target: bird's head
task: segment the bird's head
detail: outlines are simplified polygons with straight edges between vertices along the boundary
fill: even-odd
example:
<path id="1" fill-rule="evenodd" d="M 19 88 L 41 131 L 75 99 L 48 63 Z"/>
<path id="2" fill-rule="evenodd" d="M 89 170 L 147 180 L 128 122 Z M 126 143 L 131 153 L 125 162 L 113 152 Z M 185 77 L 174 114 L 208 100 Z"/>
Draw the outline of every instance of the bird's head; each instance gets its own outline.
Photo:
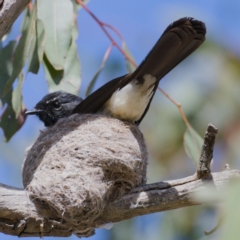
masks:
<path id="1" fill-rule="evenodd" d="M 54 125 L 60 118 L 69 117 L 67 116 L 71 115 L 73 110 L 82 100 L 81 98 L 75 95 L 62 91 L 58 91 L 46 95 L 37 103 L 34 109 L 30 110 L 25 113 L 27 115 L 34 115 L 38 116 L 41 121 L 43 122 L 46 127 Z"/>

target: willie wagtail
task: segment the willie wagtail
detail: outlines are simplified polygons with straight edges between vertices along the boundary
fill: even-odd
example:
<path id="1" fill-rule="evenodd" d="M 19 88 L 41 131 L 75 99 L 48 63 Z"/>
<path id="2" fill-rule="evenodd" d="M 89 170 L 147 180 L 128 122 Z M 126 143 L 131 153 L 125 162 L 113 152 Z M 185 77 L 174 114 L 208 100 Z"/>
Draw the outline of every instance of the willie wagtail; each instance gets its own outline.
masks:
<path id="1" fill-rule="evenodd" d="M 70 94 L 62 92 L 52 93 L 47 95 L 36 105 L 35 110 L 26 112 L 26 114 L 35 114 L 48 126 L 53 125 L 59 118 L 66 117 L 73 113 L 85 114 L 86 113 L 101 113 L 139 124 L 142 120 L 148 110 L 153 97 L 160 81 L 164 76 L 200 46 L 205 41 L 206 28 L 203 22 L 190 18 L 182 18 L 169 25 L 145 59 L 137 68 L 134 72 L 117 78 L 110 81 L 94 92 L 84 100 Z M 55 104 L 60 106 L 61 110 L 55 107 Z M 65 93 L 65 99 L 60 96 Z M 71 97 L 66 96 L 71 95 Z"/>
<path id="2" fill-rule="evenodd" d="M 55 124 L 60 118 L 67 117 L 72 114 L 73 109 L 83 100 L 81 98 L 75 95 L 62 91 L 58 91 L 45 95 L 42 99 L 42 100 L 38 102 L 33 110 L 27 111 L 26 110 L 25 114 L 30 115 L 36 115 L 38 116 L 40 120 L 44 122 L 45 126 L 51 126 Z"/>
<path id="3" fill-rule="evenodd" d="M 170 71 L 200 46 L 205 41 L 206 28 L 203 22 L 190 18 L 182 18 L 169 25 L 145 59 L 137 68 L 134 72 L 117 78 L 110 81 L 94 92 L 85 99 L 73 110 L 73 113 L 91 113 L 102 112 L 106 114 L 120 119 L 125 120 L 139 124 L 142 120 L 149 108 L 151 102 L 160 80 Z"/>

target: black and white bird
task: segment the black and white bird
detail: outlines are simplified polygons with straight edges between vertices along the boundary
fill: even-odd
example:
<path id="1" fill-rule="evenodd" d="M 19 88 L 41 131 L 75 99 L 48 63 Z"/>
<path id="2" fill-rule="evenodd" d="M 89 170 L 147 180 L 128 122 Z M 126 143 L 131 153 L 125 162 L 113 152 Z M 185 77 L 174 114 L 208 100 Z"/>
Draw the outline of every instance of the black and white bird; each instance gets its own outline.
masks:
<path id="1" fill-rule="evenodd" d="M 110 81 L 87 97 L 86 99 L 75 105 L 76 101 L 68 106 L 73 107 L 71 113 L 85 114 L 86 113 L 100 113 L 115 117 L 122 120 L 126 120 L 138 124 L 141 122 L 148 110 L 159 83 L 162 78 L 177 65 L 187 57 L 201 45 L 205 41 L 206 28 L 203 22 L 190 18 L 182 18 L 169 25 L 145 59 L 137 68 L 134 72 L 117 78 Z M 40 113 L 28 111 L 27 114 L 37 114 L 47 127 L 48 126 L 55 122 L 46 121 L 43 117 L 40 117 Z M 37 105 L 35 109 L 37 110 L 40 103 L 44 100 L 42 99 Z M 60 115 L 59 115 L 53 119 L 59 119 Z M 62 113 L 60 117 L 66 117 Z M 65 112 L 69 114 L 70 110 Z M 48 94 L 45 98 L 49 98 Z M 58 112 L 55 110 L 54 114 Z"/>
<path id="2" fill-rule="evenodd" d="M 206 28 L 203 22 L 190 18 L 182 18 L 169 25 L 155 45 L 142 63 L 137 68 L 133 73 L 122 76 L 110 81 L 94 92 L 79 104 L 73 111 L 73 113 L 92 113 L 101 112 L 123 120 L 125 120 L 139 124 L 142 120 L 147 112 L 160 80 L 170 71 L 200 46 L 205 41 Z"/>
<path id="3" fill-rule="evenodd" d="M 46 127 L 54 125 L 57 121 L 61 118 L 67 117 L 72 114 L 73 109 L 83 100 L 81 98 L 75 95 L 62 91 L 58 91 L 46 95 L 37 103 L 34 109 L 25 112 L 26 115 L 34 115 L 38 116 L 41 121 L 43 122 Z"/>

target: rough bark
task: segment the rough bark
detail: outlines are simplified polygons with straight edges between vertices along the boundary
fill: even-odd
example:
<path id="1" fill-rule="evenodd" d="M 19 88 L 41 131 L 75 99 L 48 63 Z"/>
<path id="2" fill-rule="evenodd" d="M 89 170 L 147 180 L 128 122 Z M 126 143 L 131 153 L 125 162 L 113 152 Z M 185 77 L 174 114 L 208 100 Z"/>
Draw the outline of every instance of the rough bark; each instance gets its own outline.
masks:
<path id="1" fill-rule="evenodd" d="M 126 195 L 109 205 L 104 211 L 101 217 L 96 220 L 93 226 L 88 226 L 88 228 L 102 227 L 102 225 L 112 222 L 112 223 L 151 213 L 169 210 L 196 205 L 202 204 L 206 203 L 197 201 L 193 197 L 196 193 L 204 190 L 207 183 L 212 182 L 215 186 L 217 191 L 221 192 L 224 187 L 226 187 L 230 179 L 235 178 L 240 178 L 240 171 L 236 170 L 227 170 L 218 173 L 214 173 L 207 179 L 196 179 L 195 175 L 187 178 L 171 181 L 166 181 L 147 185 L 134 189 L 131 194 Z M 34 204 L 29 199 L 24 190 L 11 187 L 1 184 L 0 187 L 0 231 L 7 234 L 21 236 L 69 236 L 73 233 L 71 229 L 53 215 L 48 219 L 44 219 L 38 215 Z"/>
<path id="2" fill-rule="evenodd" d="M 22 12 L 26 7 L 30 0 L 0 0 L 0 39 L 7 33 L 14 22 L 17 18 Z"/>

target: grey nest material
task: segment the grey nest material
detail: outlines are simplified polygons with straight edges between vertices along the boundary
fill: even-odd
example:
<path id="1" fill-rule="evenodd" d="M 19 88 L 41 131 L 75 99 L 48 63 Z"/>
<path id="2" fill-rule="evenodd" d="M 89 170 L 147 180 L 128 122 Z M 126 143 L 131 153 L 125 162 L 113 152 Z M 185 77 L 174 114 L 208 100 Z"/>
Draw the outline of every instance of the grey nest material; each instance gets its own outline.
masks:
<path id="1" fill-rule="evenodd" d="M 45 206 L 55 212 L 57 216 L 66 222 L 74 229 L 79 232 L 84 231 L 84 226 L 88 226 L 92 222 L 101 215 L 105 207 L 117 198 L 129 192 L 135 187 L 145 183 L 146 179 L 146 170 L 148 154 L 144 139 L 142 134 L 136 125 L 116 119 L 101 115 L 78 115 L 76 114 L 59 121 L 52 127 L 48 128 L 42 132 L 28 153 L 23 166 L 23 184 L 29 196 L 37 206 Z M 43 209 L 38 210 L 43 213 Z"/>

